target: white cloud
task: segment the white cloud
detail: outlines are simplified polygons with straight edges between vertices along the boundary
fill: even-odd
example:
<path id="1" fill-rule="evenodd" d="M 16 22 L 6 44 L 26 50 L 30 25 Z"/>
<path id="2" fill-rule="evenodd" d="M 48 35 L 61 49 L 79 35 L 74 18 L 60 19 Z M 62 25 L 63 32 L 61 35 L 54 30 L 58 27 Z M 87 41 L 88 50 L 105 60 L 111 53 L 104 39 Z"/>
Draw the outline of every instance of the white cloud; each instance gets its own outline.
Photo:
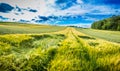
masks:
<path id="1" fill-rule="evenodd" d="M 41 0 L 29 0 L 31 1 L 27 0 L 0 0 L 0 2 L 7 3 L 13 6 L 17 6 L 16 5 L 22 8 L 28 8 L 26 7 L 36 8 L 37 6 L 37 4 L 38 6 L 40 2 L 39 1 Z"/>
<path id="2" fill-rule="evenodd" d="M 82 9 L 80 5 L 75 5 L 69 8 L 64 10 L 60 10 L 58 9 L 54 10 L 54 11 L 53 15 L 60 16 L 75 15 L 82 15 L 88 12 L 87 10 Z"/>
<path id="3" fill-rule="evenodd" d="M 14 19 L 18 20 L 19 22 L 20 19 L 31 20 L 35 15 L 35 14 L 28 11 L 24 11 L 24 12 L 23 16 L 22 14 L 18 15 L 15 15 L 14 12 L 6 13 L 2 13 L 3 16 L 11 19 L 11 20 Z M 31 16 L 31 14 L 32 14 L 32 15 Z"/>
<path id="4" fill-rule="evenodd" d="M 87 12 L 87 14 L 96 15 L 103 15 L 116 14 L 116 10 L 120 12 L 120 9 L 116 9 L 109 7 L 111 6 L 101 5 L 93 5 L 84 3 L 84 1 L 82 0 L 77 0 L 77 4 L 75 6 L 75 4 L 72 6 L 66 9 L 62 10 L 57 7 L 55 3 L 56 0 L 0 0 L 0 3 L 5 3 L 9 4 L 14 7 L 18 6 L 19 7 L 24 9 L 28 9 L 29 8 L 37 10 L 37 12 L 33 13 L 34 12 L 30 12 L 26 10 L 22 10 L 22 13 L 17 11 L 18 10 L 13 9 L 15 10 L 13 10 L 9 13 L 0 13 L 0 15 L 5 16 L 3 17 L 10 18 L 12 20 L 14 18 L 19 21 L 20 19 L 29 20 L 33 19 L 34 18 L 39 16 L 37 15 L 44 16 L 66 16 L 70 15 L 72 16 L 76 15 L 80 15 L 84 17 Z M 91 21 L 97 20 L 97 18 L 93 18 L 85 16 L 88 17 L 84 20 L 93 20 Z M 61 3 L 61 7 L 63 5 L 63 6 L 67 5 L 64 3 L 62 4 Z M 93 12 L 94 10 L 98 10 L 98 12 Z M 19 15 L 15 15 L 15 13 L 19 13 Z M 25 14 L 22 14 L 23 13 Z"/>
<path id="5" fill-rule="evenodd" d="M 25 9 L 29 8 L 37 10 L 39 12 L 34 13 L 28 12 L 30 11 L 22 10 L 22 14 L 23 13 L 25 14 L 16 15 L 13 13 L 19 13 L 15 10 L 11 11 L 13 12 L 7 13 L 1 13 L 2 15 L 8 18 L 14 18 L 19 20 L 20 19 L 30 20 L 35 17 L 39 15 L 46 16 L 53 14 L 53 13 L 55 10 L 56 9 L 52 8 L 52 5 L 54 5 L 54 0 L 29 0 L 31 1 L 27 0 L 2 0 L 0 1 L 1 3 L 5 3 L 9 4 L 14 7 L 18 6 L 19 7 Z"/>
<path id="6" fill-rule="evenodd" d="M 77 3 L 82 4 L 84 2 L 81 0 L 77 0 Z"/>
<path id="7" fill-rule="evenodd" d="M 19 19 L 24 18 L 26 20 L 28 20 L 29 18 L 29 20 L 39 15 L 43 16 L 47 16 L 52 15 L 58 16 L 62 15 L 60 16 L 65 16 L 69 14 L 70 15 L 75 15 L 80 14 L 78 15 L 86 13 L 86 10 L 82 9 L 81 8 L 79 5 L 75 5 L 67 9 L 63 10 L 61 10 L 56 7 L 55 6 L 55 0 L 30 0 L 30 2 L 27 0 L 1 0 L 0 2 L 7 3 L 14 7 L 18 6 L 18 7 L 26 9 L 29 7 L 30 8 L 35 9 L 38 11 L 35 13 L 27 12 L 26 10 L 22 10 L 22 11 L 24 14 L 17 15 L 13 14 L 18 12 L 15 10 L 14 9 L 11 13 L 7 14 L 3 14 L 2 12 L 2 15 L 6 16 L 4 17 L 13 18 Z M 80 0 L 76 1 L 79 3 L 82 3 L 82 1 Z"/>

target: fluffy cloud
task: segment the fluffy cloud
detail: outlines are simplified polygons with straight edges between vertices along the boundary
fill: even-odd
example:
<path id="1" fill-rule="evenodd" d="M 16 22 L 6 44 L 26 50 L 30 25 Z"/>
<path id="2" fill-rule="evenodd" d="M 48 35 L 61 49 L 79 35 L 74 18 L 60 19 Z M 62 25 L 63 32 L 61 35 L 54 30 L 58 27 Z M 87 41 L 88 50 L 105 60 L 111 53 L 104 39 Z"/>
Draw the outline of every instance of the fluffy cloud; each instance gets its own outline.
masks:
<path id="1" fill-rule="evenodd" d="M 53 24 L 55 23 L 60 24 L 64 24 L 87 23 L 92 23 L 94 21 L 102 19 L 109 17 L 113 15 L 120 15 L 120 1 L 116 0 L 0 0 L 0 4 L 1 3 L 7 4 L 5 5 L 9 7 L 7 7 L 2 10 L 6 9 L 5 10 L 5 12 L 0 12 L 0 15 L 10 19 L 8 20 L 12 21 L 27 22 L 47 23 Z M 1 11 L 3 7 L 1 6 L 0 10 Z M 7 12 L 9 13 L 4 13 Z M 12 8 L 9 8 L 10 7 Z"/>

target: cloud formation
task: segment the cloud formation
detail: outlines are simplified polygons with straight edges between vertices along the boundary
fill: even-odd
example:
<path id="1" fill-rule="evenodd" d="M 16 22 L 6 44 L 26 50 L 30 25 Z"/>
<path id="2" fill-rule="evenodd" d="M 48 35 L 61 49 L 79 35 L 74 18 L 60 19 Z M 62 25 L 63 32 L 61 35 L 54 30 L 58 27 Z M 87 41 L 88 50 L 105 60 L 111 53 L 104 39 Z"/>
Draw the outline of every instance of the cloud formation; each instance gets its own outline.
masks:
<path id="1" fill-rule="evenodd" d="M 113 15 L 120 15 L 120 1 L 118 0 L 1 0 L 0 3 L 0 15 L 6 17 L 7 19 L 8 17 L 10 21 L 28 22 L 39 23 L 57 24 L 61 25 L 62 24 L 71 24 L 90 23 L 90 24 L 95 21 L 103 19 L 109 17 Z M 5 5 L 4 9 L 3 6 L 3 5 Z"/>

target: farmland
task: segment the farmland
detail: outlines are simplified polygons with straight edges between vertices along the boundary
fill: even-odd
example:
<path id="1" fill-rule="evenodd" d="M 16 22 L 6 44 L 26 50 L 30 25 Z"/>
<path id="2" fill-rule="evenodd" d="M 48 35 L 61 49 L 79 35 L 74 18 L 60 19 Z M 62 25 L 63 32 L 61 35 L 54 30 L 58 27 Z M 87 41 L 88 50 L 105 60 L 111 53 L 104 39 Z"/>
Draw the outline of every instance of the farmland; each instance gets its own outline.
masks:
<path id="1" fill-rule="evenodd" d="M 34 34 L 32 33 L 36 34 L 39 33 L 37 34 L 42 33 L 53 32 L 61 30 L 67 28 L 65 27 L 53 26 L 45 25 L 31 24 L 20 23 L 10 22 L 0 22 L 0 34 Z"/>
<path id="2" fill-rule="evenodd" d="M 10 26 L 6 25 L 2 26 L 3 27 L 2 29 L 0 24 L 0 32 L 3 34 L 1 35 L 0 36 L 0 71 L 119 71 L 120 69 L 120 44 L 118 43 L 110 42 L 103 39 L 97 38 L 96 36 L 88 35 L 90 34 L 85 34 L 79 29 L 76 30 L 75 28 L 67 27 L 46 26 L 48 27 L 52 27 L 53 31 L 49 30 L 45 27 L 43 26 L 45 28 L 39 28 L 36 26 L 27 26 L 23 24 L 22 27 L 17 25 L 17 27 L 11 28 L 12 27 L 16 25 L 11 26 L 9 23 Z M 22 31 L 18 28 L 23 28 L 26 30 Z M 5 30 L 5 26 L 6 27 L 9 28 L 9 30 Z M 33 31 L 32 32 L 27 30 L 31 29 Z M 40 29 L 40 31 L 36 31 L 39 29 Z M 118 40 L 116 41 L 120 41 L 118 37 Z M 26 29 L 26 27 L 28 28 L 30 29 Z M 114 37 L 113 35 L 112 39 Z M 32 29 L 34 28 L 35 30 Z M 20 31 L 17 30 L 19 29 Z M 46 29 L 48 30 L 43 30 Z M 41 32 L 42 30 L 42 34 Z"/>
<path id="3" fill-rule="evenodd" d="M 102 30 L 88 29 L 77 28 L 75 29 L 85 34 L 98 38 L 104 39 L 109 41 L 114 42 L 120 43 L 120 31 L 110 31 Z"/>

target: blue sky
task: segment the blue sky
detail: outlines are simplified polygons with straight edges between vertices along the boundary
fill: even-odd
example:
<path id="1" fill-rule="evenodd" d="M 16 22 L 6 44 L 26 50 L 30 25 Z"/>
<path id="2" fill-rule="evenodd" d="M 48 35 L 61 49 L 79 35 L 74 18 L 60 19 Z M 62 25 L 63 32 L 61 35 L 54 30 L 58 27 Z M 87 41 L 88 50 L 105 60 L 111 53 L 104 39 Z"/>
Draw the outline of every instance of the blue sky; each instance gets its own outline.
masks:
<path id="1" fill-rule="evenodd" d="M 0 21 L 5 21 L 20 22 L 37 23 L 44 24 L 48 24 L 65 25 L 76 25 L 78 26 L 82 24 L 88 25 L 92 24 L 95 20 L 96 21 L 106 18 L 107 18 L 113 15 L 120 15 L 120 0 L 0 0 Z"/>

